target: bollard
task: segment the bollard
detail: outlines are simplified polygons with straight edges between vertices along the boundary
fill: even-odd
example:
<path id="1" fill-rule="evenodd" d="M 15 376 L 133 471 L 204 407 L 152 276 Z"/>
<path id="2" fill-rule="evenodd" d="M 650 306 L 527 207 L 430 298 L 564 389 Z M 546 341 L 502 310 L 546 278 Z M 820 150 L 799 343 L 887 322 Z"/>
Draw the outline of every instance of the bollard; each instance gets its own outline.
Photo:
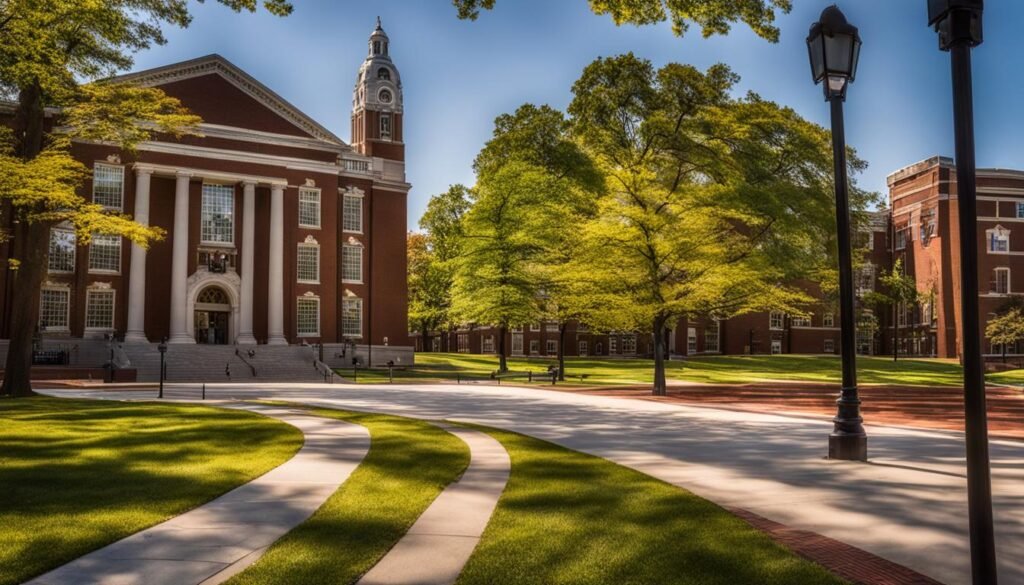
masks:
<path id="1" fill-rule="evenodd" d="M 533 371 L 528 371 L 528 383 L 532 383 L 533 382 L 532 377 L 533 379 L 532 372 Z"/>
<path id="2" fill-rule="evenodd" d="M 202 385 L 202 400 L 205 400 L 206 398 L 206 385 L 204 382 Z"/>

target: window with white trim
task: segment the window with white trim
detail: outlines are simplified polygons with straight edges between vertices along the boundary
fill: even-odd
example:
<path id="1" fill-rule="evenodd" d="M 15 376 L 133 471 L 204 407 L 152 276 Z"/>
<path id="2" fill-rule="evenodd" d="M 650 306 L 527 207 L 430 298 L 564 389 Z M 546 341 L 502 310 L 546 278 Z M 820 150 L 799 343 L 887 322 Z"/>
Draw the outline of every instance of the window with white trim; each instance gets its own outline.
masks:
<path id="1" fill-rule="evenodd" d="M 614 336 L 608 338 L 609 355 L 614 355 L 618 353 L 618 338 Z"/>
<path id="2" fill-rule="evenodd" d="M 457 334 L 457 351 L 461 353 L 469 353 L 469 334 Z"/>
<path id="3" fill-rule="evenodd" d="M 123 210 L 124 180 L 124 167 L 100 163 L 95 163 L 93 171 L 93 203 L 112 209 Z"/>
<path id="4" fill-rule="evenodd" d="M 204 183 L 202 187 L 201 206 L 201 242 L 209 244 L 232 244 L 234 240 L 234 201 L 235 189 L 233 185 L 210 184 Z"/>
<path id="5" fill-rule="evenodd" d="M 318 284 L 320 281 L 320 248 L 318 244 L 304 243 L 299 243 L 297 249 L 297 279 L 299 283 Z"/>
<path id="6" fill-rule="evenodd" d="M 999 294 L 1010 294 L 1010 269 L 1005 267 L 1001 267 L 994 269 L 993 284 L 992 292 Z"/>
<path id="7" fill-rule="evenodd" d="M 1024 202 L 1017 201 L 1016 206 L 1016 217 L 1019 218 L 1024 218 Z"/>
<path id="8" fill-rule="evenodd" d="M 112 330 L 114 326 L 115 290 L 87 290 L 86 298 L 85 328 L 88 330 Z"/>
<path id="9" fill-rule="evenodd" d="M 343 230 L 348 232 L 363 233 L 363 197 L 346 193 L 343 197 Z"/>
<path id="10" fill-rule="evenodd" d="M 482 346 L 481 353 L 495 353 L 495 341 L 493 335 L 487 335 L 482 340 Z"/>
<path id="11" fill-rule="evenodd" d="M 530 355 L 539 355 L 540 351 L 540 340 L 533 339 L 535 340 L 530 340 Z"/>
<path id="12" fill-rule="evenodd" d="M 586 357 L 588 354 L 588 342 L 585 340 L 580 340 L 578 343 L 578 356 L 582 357 Z"/>
<path id="13" fill-rule="evenodd" d="M 625 355 L 635 355 L 637 347 L 636 342 L 636 337 L 632 335 L 622 337 L 622 353 Z"/>
<path id="14" fill-rule="evenodd" d="M 823 316 L 823 327 L 834 327 L 835 323 L 834 322 L 834 314 L 828 313 Z"/>
<path id="15" fill-rule="evenodd" d="M 305 188 L 300 188 L 299 193 L 298 212 L 299 226 L 304 228 L 319 229 L 321 226 L 321 192 L 319 189 Z"/>
<path id="16" fill-rule="evenodd" d="M 697 335 L 696 328 L 690 327 L 687 331 L 687 350 L 690 355 L 698 351 L 697 342 Z"/>
<path id="17" fill-rule="evenodd" d="M 988 251 L 991 253 L 1005 253 L 1009 251 L 1009 231 L 1001 228 L 996 228 L 987 232 L 988 238 Z"/>
<path id="18" fill-rule="evenodd" d="M 363 247 L 358 245 L 350 244 L 343 244 L 342 249 L 342 281 L 348 283 L 363 283 Z"/>
<path id="19" fill-rule="evenodd" d="M 824 353 L 829 354 L 835 353 L 835 343 L 833 339 L 826 339 L 824 342 Z"/>
<path id="20" fill-rule="evenodd" d="M 793 317 L 791 323 L 792 326 L 797 327 L 810 327 L 812 323 L 812 316 L 806 317 Z"/>
<path id="21" fill-rule="evenodd" d="M 119 272 L 121 267 L 121 251 L 122 237 L 113 235 L 93 234 L 89 246 L 89 270 L 92 272 Z"/>
<path id="22" fill-rule="evenodd" d="M 540 332 L 541 330 L 541 324 L 539 323 L 531 323 L 529 327 L 530 332 Z"/>
<path id="23" fill-rule="evenodd" d="M 301 297 L 297 299 L 297 335 L 300 337 L 316 337 L 320 335 L 320 299 L 315 297 Z"/>
<path id="24" fill-rule="evenodd" d="M 358 298 L 345 298 L 342 302 L 342 334 L 347 337 L 362 337 L 362 299 Z"/>
<path id="25" fill-rule="evenodd" d="M 380 138 L 384 140 L 390 140 L 392 136 L 392 123 L 391 115 L 383 112 L 380 116 Z"/>
<path id="26" fill-rule="evenodd" d="M 73 230 L 64 228 L 51 228 L 48 258 L 48 271 L 56 273 L 71 273 L 75 271 L 76 248 L 76 235 Z"/>
<path id="27" fill-rule="evenodd" d="M 720 324 L 718 320 L 713 320 L 706 326 L 704 336 L 704 350 L 707 352 L 720 352 Z"/>
<path id="28" fill-rule="evenodd" d="M 546 340 L 546 355 L 550 356 L 557 355 L 558 349 L 558 344 L 557 340 L 552 340 L 548 339 L 550 340 Z"/>
<path id="29" fill-rule="evenodd" d="M 39 326 L 42 331 L 66 331 L 69 327 L 70 290 L 63 288 L 45 288 L 41 290 L 39 316 Z"/>
<path id="30" fill-rule="evenodd" d="M 550 321 L 545 324 L 545 331 L 550 332 L 559 332 L 559 322 Z"/>
<path id="31" fill-rule="evenodd" d="M 770 313 L 770 329 L 775 330 L 780 330 L 784 329 L 784 314 L 781 312 L 774 312 L 774 311 Z"/>
<path id="32" fill-rule="evenodd" d="M 524 343 L 523 333 L 514 333 L 511 338 L 512 352 L 513 355 L 523 355 Z"/>

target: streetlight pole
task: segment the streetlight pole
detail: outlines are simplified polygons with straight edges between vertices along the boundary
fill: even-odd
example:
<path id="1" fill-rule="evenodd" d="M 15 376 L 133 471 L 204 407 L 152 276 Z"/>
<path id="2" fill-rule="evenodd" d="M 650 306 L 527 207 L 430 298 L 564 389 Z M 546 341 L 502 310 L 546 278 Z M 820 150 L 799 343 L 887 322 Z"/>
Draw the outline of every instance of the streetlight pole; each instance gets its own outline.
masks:
<path id="1" fill-rule="evenodd" d="M 957 177 L 957 198 L 960 238 L 962 340 L 961 345 L 964 374 L 964 389 L 968 501 L 973 584 L 978 585 L 996 585 L 997 571 L 992 503 L 984 372 L 980 336 L 977 259 L 978 252 L 976 194 L 976 172 L 973 107 L 971 49 L 983 42 L 982 27 L 983 0 L 929 0 L 929 22 L 939 34 L 940 48 L 951 53 Z"/>
<path id="2" fill-rule="evenodd" d="M 158 346 L 158 350 L 160 354 L 159 390 L 158 397 L 159 399 L 163 399 L 164 389 L 165 367 L 165 356 L 167 349 L 166 337 L 160 343 Z"/>
<path id="3" fill-rule="evenodd" d="M 807 40 L 813 77 L 816 83 L 822 83 L 826 100 L 830 102 L 834 163 L 834 174 L 839 261 L 839 283 L 841 334 L 842 384 L 833 431 L 829 437 L 829 459 L 863 461 L 867 460 L 867 437 L 860 412 L 860 403 L 856 379 L 856 333 L 847 165 L 843 105 L 849 84 L 854 81 L 859 57 L 861 42 L 857 28 L 849 24 L 841 11 L 834 4 L 823 11 L 818 22 L 812 26 Z"/>

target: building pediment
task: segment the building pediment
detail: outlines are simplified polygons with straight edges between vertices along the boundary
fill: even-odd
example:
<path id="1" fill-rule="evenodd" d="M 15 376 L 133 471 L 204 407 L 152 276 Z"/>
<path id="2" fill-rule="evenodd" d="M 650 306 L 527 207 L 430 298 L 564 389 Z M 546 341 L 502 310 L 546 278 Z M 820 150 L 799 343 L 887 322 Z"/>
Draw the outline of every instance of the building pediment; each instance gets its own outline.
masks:
<path id="1" fill-rule="evenodd" d="M 184 105 L 202 117 L 205 123 L 235 126 L 268 132 L 305 136 L 335 145 L 346 145 L 341 139 L 266 86 L 221 56 L 213 54 L 191 60 L 116 77 L 110 81 L 129 83 L 150 87 L 160 87 L 169 94 L 182 100 Z M 273 118 L 246 115 L 255 106 L 273 113 Z"/>

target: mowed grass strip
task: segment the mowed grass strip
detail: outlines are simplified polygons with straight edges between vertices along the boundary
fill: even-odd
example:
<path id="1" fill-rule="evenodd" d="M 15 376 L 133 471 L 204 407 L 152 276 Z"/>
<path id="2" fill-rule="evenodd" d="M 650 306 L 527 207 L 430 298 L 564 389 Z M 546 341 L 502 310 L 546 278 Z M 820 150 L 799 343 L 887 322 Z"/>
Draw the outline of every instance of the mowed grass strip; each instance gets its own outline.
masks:
<path id="1" fill-rule="evenodd" d="M 119 539 L 187 511 L 257 477 L 290 459 L 303 443 L 302 432 L 288 424 L 253 413 L 188 405 L 34 398 L 0 400 L 0 558 L 0 585 L 19 583 Z"/>
<path id="2" fill-rule="evenodd" d="M 313 516 L 275 543 L 257 563 L 228 582 L 232 585 L 251 584 L 340 584 L 353 583 L 370 569 L 391 549 L 446 486 L 456 480 L 468 466 L 470 457 L 468 446 L 455 436 L 429 423 L 400 417 L 325 409 L 311 409 L 312 413 L 365 426 L 371 433 L 371 450 L 349 478 Z"/>
<path id="3" fill-rule="evenodd" d="M 666 374 L 669 380 L 718 384 L 739 384 L 771 380 L 835 383 L 841 382 L 841 363 L 838 356 L 784 355 L 758 355 L 754 356 L 703 356 L 682 360 L 672 360 L 666 363 Z M 918 358 L 902 358 L 896 362 L 889 357 L 858 356 L 857 362 L 859 383 L 922 386 L 956 386 L 962 384 L 962 368 L 953 360 Z M 653 381 L 653 361 L 649 359 L 587 357 L 583 358 L 566 358 L 566 382 L 560 384 L 575 386 L 647 384 Z M 406 370 L 395 369 L 395 381 L 454 381 L 458 376 L 486 377 L 498 368 L 498 358 L 492 355 L 437 353 L 416 353 L 416 366 Z M 540 373 L 557 362 L 553 359 L 538 357 L 510 357 L 507 362 L 511 371 Z M 386 370 L 358 372 L 359 383 L 382 383 L 388 380 Z M 341 375 L 351 379 L 353 370 L 339 369 Z M 1006 382 L 1012 383 L 1014 376 L 1004 376 Z M 516 379 L 513 383 L 524 384 L 526 379 Z"/>
<path id="4" fill-rule="evenodd" d="M 845 583 L 817 565 L 800 558 L 725 510 L 684 490 L 600 458 L 573 451 L 546 442 L 513 433 L 474 427 L 497 438 L 510 453 L 512 464 L 511 477 L 481 541 L 458 580 L 459 585 L 567 584 L 578 585 L 634 584 L 769 585 L 825 585 Z"/>

